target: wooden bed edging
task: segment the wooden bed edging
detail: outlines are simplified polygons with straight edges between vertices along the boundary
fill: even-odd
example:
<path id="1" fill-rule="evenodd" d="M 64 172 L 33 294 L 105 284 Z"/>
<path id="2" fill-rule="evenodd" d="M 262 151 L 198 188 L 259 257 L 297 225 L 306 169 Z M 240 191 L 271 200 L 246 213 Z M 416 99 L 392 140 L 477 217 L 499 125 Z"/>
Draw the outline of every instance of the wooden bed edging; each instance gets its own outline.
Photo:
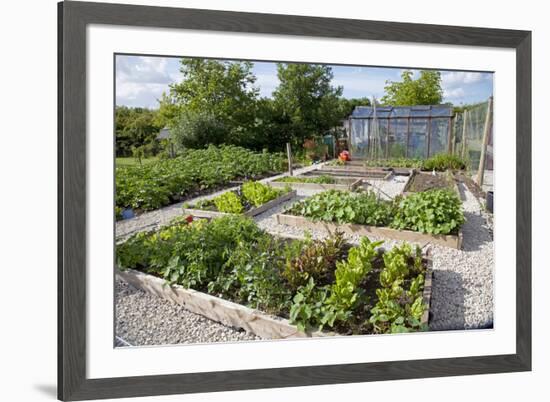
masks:
<path id="1" fill-rule="evenodd" d="M 253 208 L 243 213 L 243 215 L 251 217 L 258 215 L 274 207 L 295 197 L 296 197 L 297 193 L 295 189 L 289 192 L 258 207 Z M 232 214 L 216 211 L 203 210 L 199 209 L 191 208 L 183 208 L 183 215 L 191 215 L 196 217 L 209 218 L 213 218 L 225 216 L 234 215 Z"/>
<path id="2" fill-rule="evenodd" d="M 421 324 L 429 325 L 431 297 L 432 291 L 433 267 L 433 261 L 431 257 L 428 257 L 428 264 L 426 268 L 424 283 L 423 294 L 423 303 L 426 307 L 426 309 L 423 313 L 421 320 Z"/>
<path id="3" fill-rule="evenodd" d="M 303 183 L 295 182 L 291 183 L 287 182 L 279 182 L 273 181 L 268 183 L 271 187 L 283 188 L 288 185 L 295 190 L 305 189 L 303 190 L 332 190 L 330 189 L 353 191 L 362 184 L 362 179 L 358 178 L 349 178 L 349 184 L 339 183 Z"/>
<path id="4" fill-rule="evenodd" d="M 422 171 L 415 169 L 413 169 L 410 174 L 406 183 L 403 189 L 402 194 L 403 196 L 407 196 L 416 193 L 414 192 L 410 192 L 409 189 L 412 183 L 414 176 L 421 174 L 431 174 L 430 172 Z M 449 169 L 444 172 L 436 172 L 439 174 L 445 174 L 448 179 L 452 181 L 452 185 L 451 186 L 453 191 L 458 195 L 459 199 L 461 199 L 460 189 L 459 191 L 458 185 L 454 177 L 454 174 Z"/>
<path id="5" fill-rule="evenodd" d="M 163 279 L 134 270 L 121 271 L 117 269 L 116 276 L 136 288 L 164 299 L 181 305 L 191 312 L 205 317 L 230 327 L 241 328 L 264 339 L 280 339 L 314 337 L 322 337 L 334 335 L 334 333 L 322 332 L 305 333 L 300 331 L 286 319 L 269 315 L 260 311 L 204 293 L 191 289 L 187 289 L 179 285 L 170 285 Z"/>
<path id="6" fill-rule="evenodd" d="M 189 311 L 230 327 L 239 328 L 265 339 L 283 339 L 317 337 L 339 336 L 338 333 L 325 331 L 307 332 L 300 331 L 286 319 L 278 317 L 211 295 L 191 289 L 187 289 L 180 285 L 170 285 L 163 279 L 135 270 L 122 271 L 117 269 L 115 275 L 135 288 L 169 301 L 174 302 L 184 307 Z M 423 302 L 426 307 L 421 319 L 422 324 L 428 325 L 431 296 L 432 276 L 432 259 L 428 254 L 425 258 L 427 262 L 423 292 Z"/>
<path id="7" fill-rule="evenodd" d="M 392 176 L 393 172 L 392 170 L 382 170 L 372 169 L 364 167 L 350 166 L 330 166 L 324 165 L 320 169 L 316 170 L 322 174 L 337 175 L 352 177 L 360 177 L 369 179 L 388 180 Z"/>
<path id="8" fill-rule="evenodd" d="M 462 233 L 460 230 L 458 235 L 433 235 L 407 230 L 401 230 L 384 227 L 380 227 L 354 224 L 339 224 L 331 222 L 315 221 L 299 216 L 284 214 L 276 214 L 277 223 L 292 226 L 317 230 L 323 230 L 331 233 L 338 230 L 348 234 L 364 236 L 375 236 L 387 239 L 399 240 L 419 243 L 424 244 L 430 243 L 435 245 L 439 245 L 451 248 L 460 249 L 462 244 Z"/>

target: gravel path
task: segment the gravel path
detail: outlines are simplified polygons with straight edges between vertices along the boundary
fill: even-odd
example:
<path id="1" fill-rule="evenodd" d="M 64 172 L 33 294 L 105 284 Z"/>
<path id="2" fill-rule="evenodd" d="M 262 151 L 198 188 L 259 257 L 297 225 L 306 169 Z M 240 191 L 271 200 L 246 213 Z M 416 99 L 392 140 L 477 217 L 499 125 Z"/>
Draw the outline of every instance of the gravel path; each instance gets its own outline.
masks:
<path id="1" fill-rule="evenodd" d="M 133 346 L 196 343 L 229 342 L 260 340 L 261 338 L 243 331 L 228 327 L 188 311 L 178 304 L 170 302 L 132 287 L 121 280 L 116 280 L 116 336 Z M 122 342 L 117 339 L 116 346 L 122 346 Z"/>
<path id="2" fill-rule="evenodd" d="M 463 197 L 463 206 L 467 221 L 463 226 L 464 241 L 462 250 L 456 250 L 443 247 L 434 247 L 434 277 L 432 289 L 432 295 L 430 329 L 435 330 L 444 330 L 490 328 L 493 324 L 493 288 L 494 248 L 492 230 L 488 217 L 482 210 L 479 202 L 463 184 L 459 184 L 459 188 Z"/>

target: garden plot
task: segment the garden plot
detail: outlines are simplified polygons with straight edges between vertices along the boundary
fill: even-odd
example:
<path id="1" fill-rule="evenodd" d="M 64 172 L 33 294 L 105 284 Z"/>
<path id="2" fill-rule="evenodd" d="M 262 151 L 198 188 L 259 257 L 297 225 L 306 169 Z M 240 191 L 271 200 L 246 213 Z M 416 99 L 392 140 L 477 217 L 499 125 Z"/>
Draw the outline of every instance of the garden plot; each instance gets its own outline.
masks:
<path id="1" fill-rule="evenodd" d="M 403 190 L 403 195 L 437 189 L 448 189 L 453 191 L 457 194 L 460 195 L 453 173 L 451 171 L 441 172 L 422 172 L 415 170 L 413 170 Z"/>
<path id="2" fill-rule="evenodd" d="M 373 236 L 396 240 L 436 244 L 460 249 L 462 239 L 460 227 L 464 220 L 459 197 L 445 190 L 435 190 L 412 195 L 403 200 L 387 201 L 381 199 L 371 192 L 355 194 L 333 190 L 329 190 L 296 203 L 282 213 L 276 215 L 277 222 L 280 224 L 318 230 L 323 230 L 329 233 L 339 230 L 349 234 L 361 236 Z"/>
<path id="3" fill-rule="evenodd" d="M 116 231 L 115 235 L 117 240 L 122 240 L 135 233 L 148 230 L 157 229 L 162 226 L 167 224 L 173 219 L 183 214 L 183 206 L 186 202 L 180 202 L 171 205 L 141 214 L 131 219 L 121 220 L 117 221 L 115 227 Z M 187 203 L 195 203 L 201 200 L 210 199 L 214 198 L 228 191 L 237 190 L 240 186 L 235 186 L 206 195 L 201 196 L 188 200 Z M 319 165 L 313 165 L 304 168 L 296 169 L 295 173 L 299 175 L 312 170 L 318 169 Z M 281 175 L 259 180 L 263 183 L 267 183 L 276 178 L 285 176 L 282 173 Z"/>
<path id="4" fill-rule="evenodd" d="M 416 331 L 426 329 L 429 305 L 430 260 L 418 249 L 404 243 L 389 250 L 381 248 L 383 242 L 372 242 L 363 237 L 357 246 L 347 243 L 341 233 L 336 233 L 322 240 L 278 238 L 264 232 L 250 219 L 234 216 L 196 222 L 178 221 L 160 231 L 139 234 L 117 246 L 118 276 L 136 287 L 185 306 L 187 310 L 198 313 L 228 326 L 242 328 L 264 338 L 275 339 L 292 337 L 361 334 Z M 396 314 L 389 318 L 385 312 L 390 306 Z M 166 278 L 172 286 L 166 286 Z"/>
<path id="5" fill-rule="evenodd" d="M 432 246 L 433 272 L 429 326 L 430 330 L 458 330 L 462 329 L 491 328 L 493 320 L 493 242 L 491 229 L 479 202 L 466 186 L 460 184 L 460 190 L 463 194 L 463 206 L 467 219 L 462 228 L 464 235 L 463 249 L 459 250 L 438 246 Z M 256 336 L 212 321 L 200 315 L 192 313 L 181 306 L 140 290 L 136 290 L 119 281 L 117 285 L 117 334 L 134 345 L 231 341 L 261 339 Z M 313 238 L 321 239 L 326 237 L 326 232 L 278 224 L 275 215 L 305 197 L 297 197 L 255 217 L 258 226 L 271 232 L 287 236 L 303 237 L 305 232 L 309 232 Z M 402 242 L 386 239 L 382 247 L 388 249 Z M 356 245 L 361 238 L 356 235 L 346 235 L 346 240 Z M 378 239 L 372 235 L 371 240 Z M 147 323 L 154 322 L 154 326 Z"/>
<path id="6" fill-rule="evenodd" d="M 246 216 L 254 216 L 259 214 L 296 196 L 296 191 L 291 189 L 287 186 L 281 189 L 275 188 L 270 185 L 257 182 L 247 182 L 235 190 L 225 192 L 215 198 L 201 200 L 194 204 L 188 206 L 184 204 L 183 213 L 189 215 L 196 217 L 213 218 L 223 216 L 230 214 L 242 214 Z"/>
<path id="7" fill-rule="evenodd" d="M 361 186 L 362 182 L 361 178 L 354 178 L 336 177 L 325 175 L 315 176 L 302 175 L 298 176 L 287 176 L 268 182 L 271 186 L 279 188 L 284 188 L 288 186 L 295 190 L 318 190 L 322 191 L 332 189 L 345 190 L 352 191 Z"/>
<path id="8" fill-rule="evenodd" d="M 392 169 L 386 169 L 385 170 L 379 169 L 369 169 L 358 167 L 339 166 L 329 165 L 323 165 L 319 170 L 312 172 L 308 173 L 308 175 L 316 174 L 317 175 L 327 175 L 339 177 L 355 177 L 369 179 L 389 179 L 392 175 Z"/>

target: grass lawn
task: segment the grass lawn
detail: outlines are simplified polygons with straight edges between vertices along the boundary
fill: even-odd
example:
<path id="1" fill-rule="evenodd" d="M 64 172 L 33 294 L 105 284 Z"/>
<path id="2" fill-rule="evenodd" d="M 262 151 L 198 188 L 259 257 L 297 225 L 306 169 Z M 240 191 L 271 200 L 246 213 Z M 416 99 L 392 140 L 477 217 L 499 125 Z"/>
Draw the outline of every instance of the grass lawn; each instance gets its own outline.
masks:
<path id="1" fill-rule="evenodd" d="M 117 157 L 116 160 L 116 166 L 138 166 L 139 164 L 138 160 L 132 157 Z M 152 157 L 148 158 L 143 158 L 142 160 L 142 164 L 145 165 L 156 161 L 159 159 L 156 157 Z"/>

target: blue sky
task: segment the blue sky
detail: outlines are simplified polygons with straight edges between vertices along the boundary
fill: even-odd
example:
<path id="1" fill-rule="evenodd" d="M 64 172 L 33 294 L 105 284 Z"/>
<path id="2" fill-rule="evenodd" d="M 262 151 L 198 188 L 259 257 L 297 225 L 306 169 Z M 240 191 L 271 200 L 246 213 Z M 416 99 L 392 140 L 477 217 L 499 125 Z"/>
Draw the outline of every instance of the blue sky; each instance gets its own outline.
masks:
<path id="1" fill-rule="evenodd" d="M 134 107 L 158 108 L 158 100 L 163 92 L 168 92 L 169 84 L 180 81 L 183 77 L 179 71 L 179 58 L 131 56 L 117 56 L 116 71 L 116 104 Z M 384 88 L 387 80 L 394 81 L 399 81 L 403 68 L 332 66 L 334 76 L 333 85 L 344 87 L 343 95 L 348 98 L 373 97 L 381 98 L 384 94 Z M 493 92 L 493 74 L 458 71 L 442 71 L 442 85 L 444 92 L 444 102 L 451 102 L 456 105 L 485 101 Z M 257 78 L 256 86 L 259 87 L 261 96 L 270 97 L 278 84 L 275 63 L 259 62 L 254 62 L 253 72 Z M 413 70 L 417 76 L 418 70 Z"/>

